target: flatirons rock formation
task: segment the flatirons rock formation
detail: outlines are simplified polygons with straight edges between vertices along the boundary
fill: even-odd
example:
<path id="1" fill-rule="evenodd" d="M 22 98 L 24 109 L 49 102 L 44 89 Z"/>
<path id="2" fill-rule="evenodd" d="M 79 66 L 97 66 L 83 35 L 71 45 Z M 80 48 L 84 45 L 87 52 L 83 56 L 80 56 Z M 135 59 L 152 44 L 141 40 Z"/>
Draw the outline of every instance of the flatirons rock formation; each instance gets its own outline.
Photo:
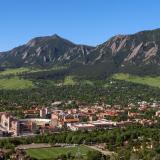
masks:
<path id="1" fill-rule="evenodd" d="M 1 67 L 9 67 L 34 66 L 47 66 L 57 64 L 66 64 L 74 66 L 78 65 L 80 70 L 85 68 L 93 68 L 100 71 L 109 73 L 121 71 L 130 72 L 140 73 L 145 71 L 146 74 L 158 74 L 160 70 L 160 28 L 155 30 L 138 32 L 138 33 L 130 35 L 118 35 L 113 37 L 104 43 L 95 47 L 84 45 L 78 45 L 71 42 L 57 35 L 42 37 L 38 37 L 31 40 L 26 44 L 13 49 L 10 51 L 4 53 L 0 53 L 0 63 Z"/>

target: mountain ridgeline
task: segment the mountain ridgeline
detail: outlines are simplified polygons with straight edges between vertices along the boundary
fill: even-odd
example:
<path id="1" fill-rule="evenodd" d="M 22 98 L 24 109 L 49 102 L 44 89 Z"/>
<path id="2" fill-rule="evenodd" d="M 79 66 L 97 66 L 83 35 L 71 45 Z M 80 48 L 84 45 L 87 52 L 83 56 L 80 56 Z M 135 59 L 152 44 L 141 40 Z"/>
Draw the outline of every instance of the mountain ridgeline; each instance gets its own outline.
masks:
<path id="1" fill-rule="evenodd" d="M 0 53 L 0 64 L 1 68 L 12 68 L 28 66 L 34 66 L 47 67 L 55 65 L 69 65 L 69 72 L 80 74 L 94 75 L 106 76 L 118 72 L 124 72 L 141 75 L 160 75 L 160 29 L 155 30 L 138 32 L 138 33 L 130 35 L 118 35 L 113 37 L 104 43 L 95 47 L 84 45 L 78 45 L 64 39 L 57 35 L 42 37 L 38 37 L 31 40 L 28 43 L 13 49 L 11 51 Z"/>

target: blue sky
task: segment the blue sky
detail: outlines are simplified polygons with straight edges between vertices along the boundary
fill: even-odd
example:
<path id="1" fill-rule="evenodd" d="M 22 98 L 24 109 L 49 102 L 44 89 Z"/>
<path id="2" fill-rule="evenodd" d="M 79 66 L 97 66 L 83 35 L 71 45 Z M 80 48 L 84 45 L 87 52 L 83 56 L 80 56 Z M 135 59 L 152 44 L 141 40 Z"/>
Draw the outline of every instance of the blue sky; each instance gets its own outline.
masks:
<path id="1" fill-rule="evenodd" d="M 11 49 L 14 47 L 25 43 L 32 38 L 38 36 L 52 35 L 52 34 L 56 33 L 76 43 L 82 44 L 95 45 L 99 44 L 105 41 L 114 35 L 119 34 L 130 34 L 142 30 L 160 28 L 160 0 L 0 0 L 0 51 L 3 51 Z"/>

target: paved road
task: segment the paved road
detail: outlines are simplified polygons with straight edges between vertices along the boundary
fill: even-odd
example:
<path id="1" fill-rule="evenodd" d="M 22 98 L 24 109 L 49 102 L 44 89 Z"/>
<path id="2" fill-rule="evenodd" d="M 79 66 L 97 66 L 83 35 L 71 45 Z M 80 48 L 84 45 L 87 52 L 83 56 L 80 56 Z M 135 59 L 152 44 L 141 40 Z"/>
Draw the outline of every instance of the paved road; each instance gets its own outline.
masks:
<path id="1" fill-rule="evenodd" d="M 103 150 L 101 149 L 96 146 L 92 146 L 86 145 L 88 147 L 95 150 L 100 152 L 104 155 L 107 156 L 111 156 L 117 153 L 113 152 L 112 152 L 108 150 Z"/>

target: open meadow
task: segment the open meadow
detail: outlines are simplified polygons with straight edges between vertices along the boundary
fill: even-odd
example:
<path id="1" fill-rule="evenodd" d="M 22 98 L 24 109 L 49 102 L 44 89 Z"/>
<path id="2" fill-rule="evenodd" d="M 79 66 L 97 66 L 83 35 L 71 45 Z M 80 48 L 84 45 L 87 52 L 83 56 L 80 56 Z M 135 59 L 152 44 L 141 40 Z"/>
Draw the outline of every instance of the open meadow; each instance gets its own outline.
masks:
<path id="1" fill-rule="evenodd" d="M 116 73 L 118 74 L 114 74 L 113 77 L 113 78 L 117 80 L 121 80 L 125 81 L 139 84 L 146 85 L 153 87 L 160 87 L 160 78 L 159 76 L 155 77 L 147 76 L 142 77 L 128 74 L 122 73 Z"/>

